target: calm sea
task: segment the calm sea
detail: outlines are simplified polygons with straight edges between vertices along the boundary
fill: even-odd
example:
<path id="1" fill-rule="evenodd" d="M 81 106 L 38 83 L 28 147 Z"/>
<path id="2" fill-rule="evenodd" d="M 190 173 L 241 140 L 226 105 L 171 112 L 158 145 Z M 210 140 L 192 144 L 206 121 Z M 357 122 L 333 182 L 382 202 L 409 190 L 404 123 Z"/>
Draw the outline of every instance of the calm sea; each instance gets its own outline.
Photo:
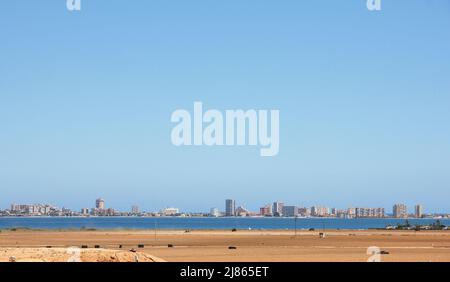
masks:
<path id="1" fill-rule="evenodd" d="M 190 229 L 219 230 L 236 228 L 237 229 L 272 230 L 295 229 L 295 225 L 299 229 L 358 229 L 383 228 L 389 225 L 395 225 L 406 221 L 403 219 L 343 219 L 321 218 L 298 218 L 296 223 L 294 218 L 192 218 L 160 217 L 156 218 L 150 217 L 102 217 L 80 218 L 44 217 L 0 217 L 0 229 L 15 228 L 21 227 L 35 229 L 79 229 L 84 228 L 107 229 Z M 436 221 L 432 219 L 409 219 L 410 224 L 429 224 Z M 450 225 L 450 219 L 440 219 L 441 223 L 448 226 Z"/>

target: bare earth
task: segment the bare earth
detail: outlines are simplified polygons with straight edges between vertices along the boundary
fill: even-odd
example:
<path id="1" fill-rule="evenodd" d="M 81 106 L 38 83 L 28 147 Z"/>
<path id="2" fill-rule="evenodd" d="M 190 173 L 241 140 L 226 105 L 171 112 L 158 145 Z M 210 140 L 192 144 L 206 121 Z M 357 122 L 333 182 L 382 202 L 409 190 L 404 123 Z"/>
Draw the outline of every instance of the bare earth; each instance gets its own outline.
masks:
<path id="1" fill-rule="evenodd" d="M 137 250 L 141 261 L 158 261 L 165 260 L 171 262 L 201 261 L 208 262 L 220 261 L 231 262 L 253 261 L 268 262 L 299 261 L 345 261 L 364 262 L 371 256 L 367 254 L 367 247 L 375 246 L 389 253 L 381 255 L 381 260 L 388 262 L 408 261 L 433 262 L 443 261 L 450 262 L 450 231 L 346 231 L 325 231 L 325 238 L 319 238 L 319 232 L 301 231 L 295 236 L 293 231 L 193 231 L 189 232 L 177 231 L 119 231 L 4 231 L 0 232 L 0 261 L 8 261 L 12 255 L 18 260 L 41 261 L 66 261 L 68 257 L 65 247 L 88 245 L 89 249 L 82 249 L 81 261 L 135 261 L 135 253 L 128 250 L 133 249 Z M 90 249 L 99 244 L 101 249 Z M 138 248 L 138 244 L 144 244 L 143 248 Z M 231 245 L 236 249 L 228 249 Z M 170 243 L 174 247 L 167 247 Z"/>
<path id="2" fill-rule="evenodd" d="M 0 262 L 162 262 L 163 260 L 144 253 L 125 251 L 120 251 L 104 249 L 79 249 L 79 253 L 72 248 L 0 248 Z"/>

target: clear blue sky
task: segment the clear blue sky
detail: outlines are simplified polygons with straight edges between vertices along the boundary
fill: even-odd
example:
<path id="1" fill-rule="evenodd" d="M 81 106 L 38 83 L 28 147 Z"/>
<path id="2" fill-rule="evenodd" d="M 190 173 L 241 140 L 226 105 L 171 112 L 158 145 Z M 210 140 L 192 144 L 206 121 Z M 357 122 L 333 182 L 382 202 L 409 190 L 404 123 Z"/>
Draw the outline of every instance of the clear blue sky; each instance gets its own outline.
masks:
<path id="1" fill-rule="evenodd" d="M 390 207 L 396 202 L 421 203 L 429 210 L 450 212 L 450 0 L 383 0 L 382 12 L 368 12 L 364 0 L 281 0 L 151 0 L 82 0 L 82 12 L 68 13 L 64 0 L 42 1 L 2 0 L 0 14 L 0 208 L 7 208 L 11 202 L 47 202 L 76 209 L 93 206 L 96 196 L 105 198 L 107 206 L 127 210 L 135 203 L 145 210 L 154 210 L 173 205 L 184 210 L 205 211 L 212 207 L 224 208 L 224 199 L 230 197 L 251 210 L 274 200 L 304 206 L 319 204 L 343 208 L 351 206 Z M 193 101 L 203 101 L 205 108 L 228 109 L 280 109 L 281 128 L 279 156 L 271 158 L 261 158 L 257 147 L 174 147 L 170 141 L 170 114 L 177 108 L 191 109 Z"/>

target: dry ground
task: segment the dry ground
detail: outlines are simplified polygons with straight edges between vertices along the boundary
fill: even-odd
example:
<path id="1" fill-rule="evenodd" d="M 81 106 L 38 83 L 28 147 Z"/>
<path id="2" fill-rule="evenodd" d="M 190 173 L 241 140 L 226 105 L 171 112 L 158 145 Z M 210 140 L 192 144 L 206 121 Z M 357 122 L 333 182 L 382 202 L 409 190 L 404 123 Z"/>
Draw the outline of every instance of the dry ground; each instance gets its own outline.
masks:
<path id="1" fill-rule="evenodd" d="M 193 231 L 186 233 L 181 231 L 147 231 L 24 231 L 1 231 L 0 236 L 0 250 L 7 248 L 33 248 L 50 246 L 54 248 L 87 245 L 91 248 L 95 245 L 114 250 L 127 251 L 132 248 L 149 255 L 153 255 L 167 261 L 351 261 L 362 262 L 368 260 L 367 247 L 376 246 L 390 254 L 381 255 L 382 261 L 445 261 L 450 262 L 450 231 L 444 231 L 330 231 L 325 231 L 326 237 L 321 239 L 318 232 L 301 231 L 295 237 L 293 231 Z M 138 248 L 138 244 L 143 244 L 145 248 Z M 6 260 L 2 256 L 0 251 L 0 260 Z M 228 249 L 232 245 L 237 249 Z M 167 247 L 170 243 L 174 247 Z"/>

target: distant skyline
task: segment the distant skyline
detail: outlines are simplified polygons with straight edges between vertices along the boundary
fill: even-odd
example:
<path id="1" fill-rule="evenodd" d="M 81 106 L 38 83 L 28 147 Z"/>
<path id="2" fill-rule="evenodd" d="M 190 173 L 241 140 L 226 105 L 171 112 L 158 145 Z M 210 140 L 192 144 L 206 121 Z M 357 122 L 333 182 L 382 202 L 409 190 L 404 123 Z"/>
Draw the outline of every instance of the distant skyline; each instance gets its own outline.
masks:
<path id="1" fill-rule="evenodd" d="M 128 211 L 133 204 L 143 209 L 174 206 L 184 210 L 208 211 L 212 207 L 223 208 L 223 199 L 230 198 L 249 209 L 256 210 L 263 204 L 278 201 L 301 206 L 321 205 L 340 208 L 356 206 L 392 208 L 392 204 L 399 202 L 412 207 L 418 203 L 435 212 L 450 212 L 450 110 L 450 0 L 405 0 L 383 1 L 382 12 L 369 12 L 364 1 L 298 0 L 158 1 L 83 1 L 82 10 L 76 13 L 67 11 L 65 1 L 3 0 L 0 19 L 0 207 L 7 207 L 13 202 L 37 203 L 46 202 L 77 209 L 92 206 L 95 198 L 104 197 L 108 206 Z M 276 157 L 260 158 L 258 147 L 177 147 L 172 145 L 170 115 L 175 109 L 191 108 L 194 101 L 202 101 L 206 109 L 278 109 L 280 113 L 280 151 Z"/>
<path id="2" fill-rule="evenodd" d="M 113 209 L 117 211 L 124 212 L 132 210 L 138 210 L 148 212 L 156 212 L 166 208 L 174 208 L 178 209 L 182 212 L 197 213 L 195 212 L 207 213 L 213 209 L 215 209 L 226 214 L 231 215 L 231 210 L 235 210 L 238 208 L 246 208 L 249 206 L 232 199 L 226 199 L 222 206 L 212 206 L 207 210 L 202 210 L 196 209 L 192 210 L 180 209 L 176 206 L 168 205 L 157 207 L 142 207 L 136 204 L 132 204 L 127 208 L 121 209 L 113 206 L 109 206 L 105 200 L 106 199 L 100 197 L 94 200 L 92 205 L 88 205 L 81 207 L 75 208 L 68 206 L 61 206 L 55 203 L 43 202 L 38 203 L 36 202 L 22 202 L 18 201 L 9 203 L 11 204 L 7 207 L 0 207 L 0 210 L 7 210 L 13 205 L 36 205 L 34 204 L 43 205 L 50 205 L 61 208 L 66 208 L 76 212 L 86 209 Z M 343 210 L 358 208 L 369 208 L 373 209 L 378 208 L 383 208 L 386 214 L 390 214 L 395 213 L 395 206 L 400 205 L 406 208 L 405 212 L 411 214 L 417 213 L 417 208 L 420 207 L 420 213 L 425 214 L 450 214 L 450 211 L 441 211 L 429 210 L 420 203 L 416 203 L 411 206 L 402 202 L 393 203 L 389 206 L 378 205 L 369 207 L 356 204 L 355 206 L 342 207 L 331 205 L 323 205 L 319 204 L 303 205 L 296 203 L 280 201 L 273 202 L 260 203 L 256 209 L 247 209 L 253 212 L 259 212 L 261 208 L 262 208 L 276 204 L 280 204 L 284 206 L 295 206 L 299 208 L 309 208 L 316 207 L 332 209 Z"/>

